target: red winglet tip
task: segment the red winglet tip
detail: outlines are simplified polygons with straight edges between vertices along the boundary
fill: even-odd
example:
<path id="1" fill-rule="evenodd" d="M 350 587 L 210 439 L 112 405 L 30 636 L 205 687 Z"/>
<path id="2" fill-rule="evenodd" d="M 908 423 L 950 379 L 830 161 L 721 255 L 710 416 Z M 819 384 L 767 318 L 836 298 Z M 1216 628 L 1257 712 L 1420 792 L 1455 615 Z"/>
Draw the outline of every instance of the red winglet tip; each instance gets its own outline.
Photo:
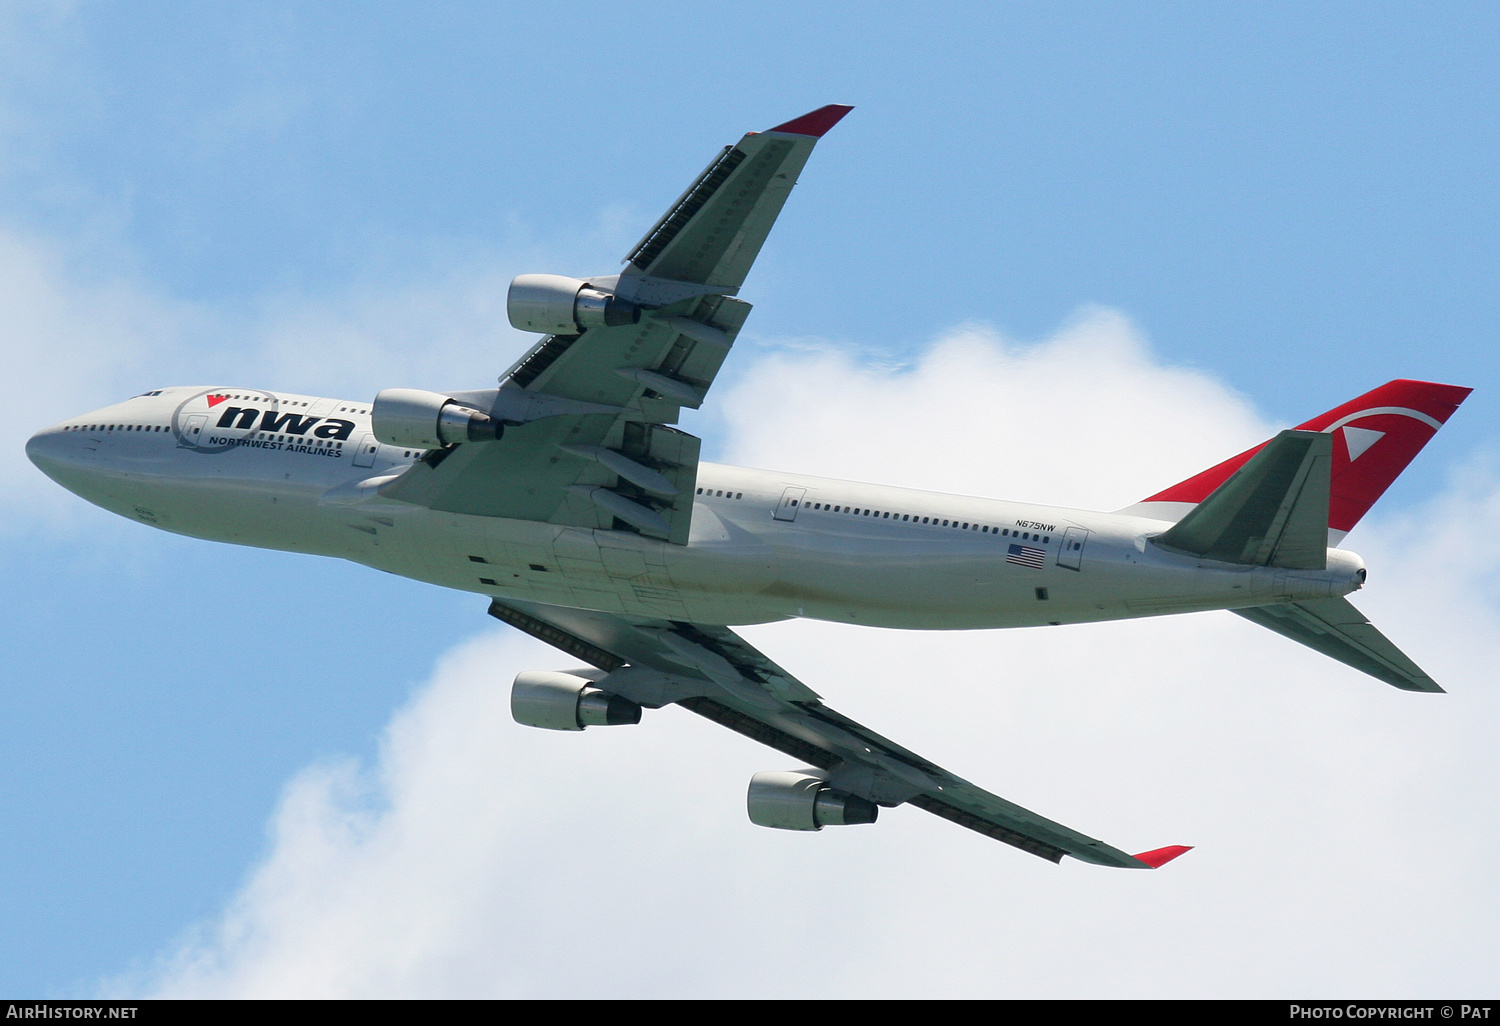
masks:
<path id="1" fill-rule="evenodd" d="M 802 135 L 820 138 L 854 108 L 850 105 L 830 104 L 770 129 L 769 131 Z"/>
<path id="2" fill-rule="evenodd" d="M 1133 855 L 1136 859 L 1153 869 L 1158 868 L 1192 849 L 1192 846 L 1173 845 Z"/>

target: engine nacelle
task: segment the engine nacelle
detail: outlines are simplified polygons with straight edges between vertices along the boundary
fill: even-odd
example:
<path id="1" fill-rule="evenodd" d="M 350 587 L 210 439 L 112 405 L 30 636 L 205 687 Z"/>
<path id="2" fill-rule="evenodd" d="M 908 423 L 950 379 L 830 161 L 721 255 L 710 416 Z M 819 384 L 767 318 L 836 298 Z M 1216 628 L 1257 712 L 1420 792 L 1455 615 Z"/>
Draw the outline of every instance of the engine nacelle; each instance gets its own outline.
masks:
<path id="1" fill-rule="evenodd" d="M 747 797 L 747 810 L 751 821 L 757 825 L 779 829 L 817 831 L 828 825 L 850 825 L 876 822 L 879 806 L 863 798 L 831 788 L 816 770 L 763 772 L 755 774 L 750 781 Z"/>
<path id="2" fill-rule="evenodd" d="M 569 673 L 554 671 L 524 671 L 516 677 L 512 687 L 511 708 L 513 717 L 519 724 L 547 729 L 577 731 L 589 726 L 635 724 L 640 722 L 642 709 L 634 702 L 594 687 L 592 681 Z"/>
<path id="3" fill-rule="evenodd" d="M 377 439 L 385 444 L 423 449 L 438 448 L 448 444 L 497 440 L 503 433 L 503 424 L 483 413 L 464 406 L 442 394 L 412 389 L 397 388 L 380 391 L 372 405 L 372 429 Z"/>
<path id="4" fill-rule="evenodd" d="M 549 334 L 574 335 L 593 327 L 608 327 L 638 323 L 642 312 L 636 304 L 593 288 L 581 280 L 552 274 L 527 274 L 514 278 L 508 291 L 507 310 L 510 323 L 520 330 Z"/>

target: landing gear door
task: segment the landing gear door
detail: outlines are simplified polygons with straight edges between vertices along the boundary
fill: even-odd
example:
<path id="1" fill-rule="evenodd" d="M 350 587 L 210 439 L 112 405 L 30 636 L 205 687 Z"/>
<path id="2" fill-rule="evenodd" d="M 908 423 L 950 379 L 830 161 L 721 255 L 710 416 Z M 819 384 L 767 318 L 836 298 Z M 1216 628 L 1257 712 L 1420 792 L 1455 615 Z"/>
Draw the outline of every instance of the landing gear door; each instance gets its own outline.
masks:
<path id="1" fill-rule="evenodd" d="M 1081 562 L 1083 550 L 1090 532 L 1086 529 L 1074 527 L 1070 527 L 1065 530 L 1062 541 L 1056 560 L 1058 566 L 1077 571 L 1081 570 Z"/>
<path id="2" fill-rule="evenodd" d="M 773 514 L 775 520 L 790 522 L 794 521 L 806 489 L 798 487 L 787 487 L 784 492 Z"/>

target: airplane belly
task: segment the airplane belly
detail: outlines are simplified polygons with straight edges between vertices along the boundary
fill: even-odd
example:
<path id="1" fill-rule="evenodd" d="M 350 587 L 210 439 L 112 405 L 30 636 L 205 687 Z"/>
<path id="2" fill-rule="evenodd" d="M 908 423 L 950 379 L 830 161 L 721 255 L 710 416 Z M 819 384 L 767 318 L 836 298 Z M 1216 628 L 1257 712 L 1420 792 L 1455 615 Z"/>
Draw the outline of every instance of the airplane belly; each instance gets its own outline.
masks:
<path id="1" fill-rule="evenodd" d="M 96 452 L 90 452 L 75 466 L 49 467 L 48 472 L 60 483 L 92 503 L 117 514 L 171 532 L 204 539 L 258 547 L 319 554 L 341 555 L 315 505 L 316 488 L 244 474 L 229 474 L 183 462 L 188 457 L 166 458 L 129 452 L 126 445 L 112 440 Z"/>
<path id="2" fill-rule="evenodd" d="M 861 538 L 783 535 L 776 543 L 778 577 L 767 593 L 782 602 L 790 615 L 901 629 L 975 629 L 1066 624 L 1248 605 L 1271 601 L 1271 578 L 1232 568 L 1217 570 L 1170 558 L 1156 559 L 1143 552 L 1134 538 L 1099 537 L 1085 550 L 1037 549 L 1012 553 L 1012 546 L 980 540 Z"/>
<path id="3" fill-rule="evenodd" d="M 316 507 L 314 494 L 285 487 L 271 487 L 259 482 L 218 483 L 212 488 L 203 487 L 201 480 L 155 479 L 142 485 L 133 512 L 140 519 L 176 533 L 242 545 L 333 556 L 347 555 L 348 549 Z M 151 512 L 156 519 L 148 518 L 142 510 Z"/>
<path id="4" fill-rule="evenodd" d="M 794 615 L 743 590 L 773 579 L 768 562 L 725 547 L 715 552 L 712 545 L 677 546 L 629 532 L 586 529 L 521 520 L 429 511 L 399 503 L 388 503 L 384 515 L 390 524 L 375 523 L 381 503 L 357 508 L 383 544 L 367 549 L 358 561 L 443 586 L 492 596 L 638 616 L 723 624 L 757 622 Z M 403 508 L 410 516 L 397 517 Z"/>

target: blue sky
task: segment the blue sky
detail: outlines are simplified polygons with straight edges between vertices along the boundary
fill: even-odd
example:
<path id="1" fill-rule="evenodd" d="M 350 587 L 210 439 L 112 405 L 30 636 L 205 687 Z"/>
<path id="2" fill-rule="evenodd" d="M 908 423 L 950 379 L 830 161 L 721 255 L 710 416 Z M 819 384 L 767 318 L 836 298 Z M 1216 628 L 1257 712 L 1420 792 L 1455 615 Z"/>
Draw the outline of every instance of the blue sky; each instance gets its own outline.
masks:
<path id="1" fill-rule="evenodd" d="M 933 484 L 990 495 L 1011 481 L 1042 487 L 1070 463 L 1111 483 L 1097 501 L 1127 503 L 1159 487 L 1200 455 L 1180 435 L 1230 446 L 1245 432 L 1303 419 L 1395 376 L 1475 385 L 1477 392 L 1378 508 L 1397 556 L 1425 540 L 1400 528 L 1445 495 L 1454 545 L 1496 524 L 1470 522 L 1500 434 L 1495 400 L 1499 201 L 1494 185 L 1500 15 L 1492 5 L 950 4 L 876 15 L 868 6 L 621 4 L 90 4 L 13 6 L 0 15 L 0 300 L 9 390 L 31 392 L 0 419 L 14 489 L 0 541 L 6 576 L 0 759 L 6 841 L 0 856 L 0 993 L 78 994 L 130 973 L 149 980 L 194 924 L 212 921 L 277 847 L 268 826 L 292 783 L 348 757 L 378 767 L 394 710 L 442 691 L 438 661 L 489 630 L 479 601 L 332 561 L 223 547 L 146 531 L 65 496 L 19 457 L 26 435 L 49 422 L 161 384 L 233 383 L 364 398 L 385 386 L 478 387 L 530 341 L 504 324 L 503 287 L 518 272 L 605 273 L 722 144 L 830 101 L 858 107 L 819 147 L 744 292 L 757 308 L 722 385 L 725 403 L 694 420 L 709 453 L 775 463 L 754 422 L 763 413 L 780 429 L 843 388 L 893 404 L 865 412 L 876 434 L 904 411 L 876 382 L 928 364 L 935 341 L 967 325 L 991 346 L 1037 346 L 1057 391 L 1007 438 L 1023 451 L 966 441 L 967 459 L 1014 466 Z M 1192 408 L 1234 422 L 1222 432 L 1188 426 L 1104 465 L 1076 449 L 1118 441 L 1074 403 L 1166 405 L 1152 389 L 1176 375 L 1217 396 Z M 937 401 L 899 434 L 950 439 L 965 420 Z M 789 407 L 784 366 L 845 374 Z M 1142 449 L 1139 489 L 1108 475 Z M 1069 349 L 1055 334 L 1082 323 L 1097 341 Z M 546 843 L 568 844 L 563 816 Z"/>

